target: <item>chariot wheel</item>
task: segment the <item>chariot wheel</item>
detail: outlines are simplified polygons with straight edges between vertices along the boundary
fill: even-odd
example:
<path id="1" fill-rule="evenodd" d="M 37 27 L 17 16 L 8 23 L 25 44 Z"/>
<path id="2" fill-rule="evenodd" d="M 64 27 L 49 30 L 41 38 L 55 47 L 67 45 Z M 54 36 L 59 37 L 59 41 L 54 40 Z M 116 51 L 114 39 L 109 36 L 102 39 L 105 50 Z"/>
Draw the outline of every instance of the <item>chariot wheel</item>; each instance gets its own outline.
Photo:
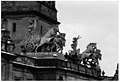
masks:
<path id="1" fill-rule="evenodd" d="M 34 51 L 35 48 L 34 43 L 27 43 L 26 46 L 25 46 L 27 51 Z"/>

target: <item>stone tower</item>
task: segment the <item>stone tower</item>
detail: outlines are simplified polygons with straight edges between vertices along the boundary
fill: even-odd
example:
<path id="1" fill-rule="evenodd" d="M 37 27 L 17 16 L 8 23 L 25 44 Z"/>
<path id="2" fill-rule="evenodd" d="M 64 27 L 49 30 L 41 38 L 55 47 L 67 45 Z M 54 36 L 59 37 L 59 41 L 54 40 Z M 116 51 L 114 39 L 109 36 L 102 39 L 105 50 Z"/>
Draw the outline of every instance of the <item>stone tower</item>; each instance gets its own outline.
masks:
<path id="1" fill-rule="evenodd" d="M 20 49 L 19 44 L 22 40 L 24 36 L 28 34 L 28 29 L 27 29 L 29 25 L 29 21 L 32 17 L 33 18 L 37 20 L 37 25 L 35 29 L 35 32 L 33 33 L 37 33 L 42 36 L 50 29 L 50 25 L 56 24 L 60 24 L 61 23 L 57 21 L 57 11 L 55 7 L 55 1 L 2 1 L 1 3 L 1 7 L 2 11 L 1 9 L 2 14 L 1 18 L 2 28 L 4 28 L 8 30 L 9 32 L 10 30 L 10 35 L 15 44 L 15 50 L 18 54 L 20 51 Z"/>

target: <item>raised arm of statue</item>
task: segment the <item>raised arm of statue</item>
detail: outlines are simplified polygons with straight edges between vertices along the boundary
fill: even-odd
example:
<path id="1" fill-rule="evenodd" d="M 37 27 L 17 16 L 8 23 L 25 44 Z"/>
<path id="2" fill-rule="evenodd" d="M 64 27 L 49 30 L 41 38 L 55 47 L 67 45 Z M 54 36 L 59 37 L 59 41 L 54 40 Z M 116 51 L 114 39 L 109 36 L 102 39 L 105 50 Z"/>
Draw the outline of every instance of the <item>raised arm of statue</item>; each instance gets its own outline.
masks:
<path id="1" fill-rule="evenodd" d="M 78 34 L 77 40 L 81 38 L 83 37 L 80 37 Z"/>

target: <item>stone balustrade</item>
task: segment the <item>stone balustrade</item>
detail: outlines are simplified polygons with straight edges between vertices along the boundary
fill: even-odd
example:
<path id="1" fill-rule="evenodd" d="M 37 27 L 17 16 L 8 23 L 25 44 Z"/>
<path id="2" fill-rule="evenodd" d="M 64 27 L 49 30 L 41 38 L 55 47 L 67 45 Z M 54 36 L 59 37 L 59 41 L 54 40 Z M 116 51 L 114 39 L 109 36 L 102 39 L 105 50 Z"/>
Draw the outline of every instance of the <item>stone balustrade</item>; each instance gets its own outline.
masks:
<path id="1" fill-rule="evenodd" d="M 3 72 L 2 73 L 3 76 L 2 77 L 3 80 L 30 80 L 28 79 L 35 80 L 44 80 L 42 79 L 48 80 L 46 79 L 56 80 L 58 74 L 59 76 L 61 72 L 66 79 L 67 80 L 72 74 L 75 79 L 76 75 L 79 79 L 82 78 L 84 79 L 85 78 L 91 79 L 102 80 L 101 75 L 101 71 L 93 68 L 88 68 L 88 67 L 81 64 L 74 63 L 69 61 L 67 61 L 63 58 L 61 57 L 64 57 L 63 54 L 61 54 L 54 52 L 50 53 L 52 52 L 47 53 L 49 52 L 33 53 L 35 54 L 31 53 L 13 54 L 6 52 L 2 51 L 2 65 L 5 66 L 5 69 L 2 68 Z M 48 78 L 42 78 L 41 74 L 45 75 Z M 7 72 L 8 70 L 9 72 L 9 74 L 7 74 Z M 24 75 L 24 76 L 21 75 L 25 74 Z M 6 69 L 7 71 L 5 71 Z M 27 73 L 27 77 L 26 75 Z M 30 76 L 32 77 L 29 77 Z M 81 77 L 78 77 L 79 76 Z"/>
<path id="2" fill-rule="evenodd" d="M 63 54 L 61 54 L 54 52 L 42 52 L 40 53 L 25 53 L 28 55 L 25 55 L 21 54 L 23 55 L 18 55 L 17 59 L 16 60 L 17 62 L 24 63 L 26 64 L 35 66 L 40 67 L 46 67 L 44 68 L 48 67 L 46 68 L 50 67 L 54 67 L 56 68 L 65 70 L 74 72 L 79 73 L 86 75 L 97 77 L 100 77 L 101 75 L 101 70 L 97 70 L 94 68 L 88 68 L 88 67 L 81 64 L 76 64 L 72 62 L 68 61 L 65 61 L 64 56 L 63 58 Z"/>

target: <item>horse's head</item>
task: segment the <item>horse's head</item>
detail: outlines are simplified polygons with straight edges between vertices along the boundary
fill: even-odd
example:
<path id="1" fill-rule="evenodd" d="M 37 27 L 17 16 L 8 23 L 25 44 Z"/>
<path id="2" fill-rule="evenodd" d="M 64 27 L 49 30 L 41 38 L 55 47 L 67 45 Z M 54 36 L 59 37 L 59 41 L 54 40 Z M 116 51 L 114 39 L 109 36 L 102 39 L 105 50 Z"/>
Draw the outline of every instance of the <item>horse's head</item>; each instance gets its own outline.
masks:
<path id="1" fill-rule="evenodd" d="M 91 51 L 95 51 L 93 50 L 97 48 L 96 43 L 89 43 L 86 48 Z"/>
<path id="2" fill-rule="evenodd" d="M 56 33 L 59 32 L 60 34 L 59 29 L 57 25 L 52 25 L 50 29 L 48 29 L 48 30 L 44 36 L 42 37 L 46 37 L 49 38 L 54 36 L 58 34 Z"/>
<path id="3" fill-rule="evenodd" d="M 59 32 L 58 24 L 56 25 L 52 25 L 52 27 L 54 31 L 55 32 L 57 32 L 55 33 Z"/>

